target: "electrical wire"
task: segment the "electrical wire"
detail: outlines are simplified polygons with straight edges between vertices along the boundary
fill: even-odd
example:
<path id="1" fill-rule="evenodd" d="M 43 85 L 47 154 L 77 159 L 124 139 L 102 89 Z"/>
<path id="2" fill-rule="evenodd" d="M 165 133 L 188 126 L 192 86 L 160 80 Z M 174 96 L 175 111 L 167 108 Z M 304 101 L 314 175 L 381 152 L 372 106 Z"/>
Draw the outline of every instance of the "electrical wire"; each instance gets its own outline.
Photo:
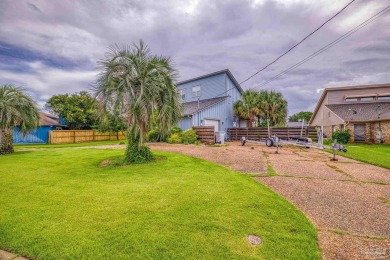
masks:
<path id="1" fill-rule="evenodd" d="M 285 52 L 270 63 L 265 66 L 241 82 L 239 83 L 242 84 L 255 76 L 276 62 L 281 58 L 287 54 L 302 43 L 311 36 L 319 30 L 329 22 L 337 16 L 342 12 L 350 5 L 356 0 L 353 0 L 350 2 L 339 11 L 327 20 L 317 28 L 309 34 L 306 36 L 300 41 L 293 46 Z"/>
<path id="2" fill-rule="evenodd" d="M 343 35 L 318 50 L 304 59 L 285 70 L 268 80 L 264 83 L 257 87 L 259 87 L 260 88 L 275 80 L 279 78 L 290 71 L 298 67 L 317 56 L 330 48 L 351 35 L 369 24 L 390 11 L 390 6 L 388 6 L 382 10 L 374 15 Z"/>

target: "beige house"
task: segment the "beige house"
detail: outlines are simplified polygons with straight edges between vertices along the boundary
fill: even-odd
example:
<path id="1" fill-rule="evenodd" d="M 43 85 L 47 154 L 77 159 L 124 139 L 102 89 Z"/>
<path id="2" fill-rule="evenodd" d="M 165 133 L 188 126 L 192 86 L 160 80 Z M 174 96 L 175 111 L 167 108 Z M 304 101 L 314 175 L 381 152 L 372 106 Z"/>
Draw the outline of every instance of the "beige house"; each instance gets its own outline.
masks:
<path id="1" fill-rule="evenodd" d="M 383 84 L 379 85 L 371 85 L 355 86 L 332 88 L 325 88 L 314 111 L 313 115 L 308 125 L 323 127 L 323 133 L 331 138 L 333 132 L 339 129 L 349 129 L 352 136 L 350 141 L 355 142 L 378 143 L 382 142 L 390 144 L 390 84 Z"/>

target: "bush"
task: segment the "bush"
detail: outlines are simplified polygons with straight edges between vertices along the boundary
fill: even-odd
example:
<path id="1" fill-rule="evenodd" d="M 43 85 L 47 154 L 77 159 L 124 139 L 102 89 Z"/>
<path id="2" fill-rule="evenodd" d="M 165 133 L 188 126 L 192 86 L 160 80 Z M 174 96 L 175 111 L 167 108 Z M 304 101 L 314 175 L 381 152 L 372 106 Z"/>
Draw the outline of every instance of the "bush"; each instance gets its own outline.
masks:
<path id="1" fill-rule="evenodd" d="M 156 130 L 152 130 L 148 132 L 147 140 L 150 142 L 158 142 L 159 140 L 159 132 Z"/>
<path id="2" fill-rule="evenodd" d="M 337 130 L 332 134 L 332 138 L 333 140 L 337 140 L 337 142 L 341 144 L 345 144 L 348 143 L 349 139 L 350 139 L 351 135 L 349 131 L 350 130 Z"/>
<path id="3" fill-rule="evenodd" d="M 178 144 L 182 143 L 182 139 L 180 135 L 178 134 L 172 134 L 168 139 L 168 143 L 173 144 Z"/>
<path id="4" fill-rule="evenodd" d="M 197 141 L 198 137 L 196 134 L 197 133 L 193 130 L 188 130 L 184 131 L 181 135 L 182 141 L 184 144 L 193 144 Z"/>
<path id="5" fill-rule="evenodd" d="M 179 134 L 179 135 L 183 132 L 181 128 L 179 127 L 175 127 L 171 129 L 173 130 L 170 131 L 170 135 L 175 134 Z"/>
<path id="6" fill-rule="evenodd" d="M 132 143 L 128 145 L 126 152 L 126 161 L 129 163 L 145 163 L 153 160 L 155 158 L 154 157 L 149 147 L 145 146 L 138 147 L 138 142 L 132 142 Z"/>

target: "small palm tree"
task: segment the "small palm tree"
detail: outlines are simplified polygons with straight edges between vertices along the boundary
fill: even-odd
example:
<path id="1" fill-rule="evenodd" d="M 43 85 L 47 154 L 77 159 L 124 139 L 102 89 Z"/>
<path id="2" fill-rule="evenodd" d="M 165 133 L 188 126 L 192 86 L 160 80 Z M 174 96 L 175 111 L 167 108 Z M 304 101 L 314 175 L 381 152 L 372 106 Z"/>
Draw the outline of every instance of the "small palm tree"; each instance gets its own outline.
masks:
<path id="1" fill-rule="evenodd" d="M 13 130 L 17 125 L 19 130 L 26 135 L 29 131 L 37 128 L 39 123 L 39 113 L 36 105 L 32 98 L 21 89 L 9 84 L 1 84 L 0 87 L 0 154 L 12 153 L 14 151 L 13 146 Z"/>
<path id="2" fill-rule="evenodd" d="M 159 130 L 162 134 L 167 134 L 172 127 L 179 121 L 182 115 L 182 109 L 177 89 L 174 81 L 176 73 L 172 66 L 170 58 L 152 55 L 149 48 L 141 41 L 139 45 L 125 46 L 126 47 L 113 46 L 108 53 L 106 59 L 99 63 L 102 67 L 102 71 L 99 75 L 95 89 L 96 97 L 100 104 L 100 110 L 104 113 L 111 113 L 118 111 L 124 115 L 128 128 L 128 136 L 129 142 L 126 154 L 126 158 L 128 162 L 144 162 L 152 159 L 152 155 L 149 149 L 142 144 L 147 134 L 153 127 L 153 123 L 156 122 Z"/>
<path id="3" fill-rule="evenodd" d="M 241 119 L 244 119 L 249 120 L 249 125 L 250 127 L 254 127 L 253 123 L 260 112 L 259 107 L 259 99 L 258 94 L 259 93 L 254 90 L 246 90 L 242 95 L 241 100 L 236 101 L 233 105 L 233 112 L 235 116 Z"/>

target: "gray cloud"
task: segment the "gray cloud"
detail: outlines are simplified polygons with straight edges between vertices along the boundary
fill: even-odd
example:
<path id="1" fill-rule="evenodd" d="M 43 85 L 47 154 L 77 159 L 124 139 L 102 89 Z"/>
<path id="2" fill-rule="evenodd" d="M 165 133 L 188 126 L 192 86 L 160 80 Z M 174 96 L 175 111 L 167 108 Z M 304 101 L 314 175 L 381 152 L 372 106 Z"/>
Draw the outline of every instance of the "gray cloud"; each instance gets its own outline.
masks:
<path id="1" fill-rule="evenodd" d="M 297 42 L 345 5 L 349 1 L 330 1 L 326 0 L 312 1 L 270 0 L 244 1 L 238 0 L 198 1 L 155 1 L 151 0 L 115 1 L 18 1 L 6 0 L 0 2 L 0 41 L 15 48 L 0 54 L 0 82 L 14 82 L 27 88 L 43 104 L 49 95 L 88 89 L 98 70 L 96 62 L 104 56 L 108 46 L 115 44 L 130 44 L 143 38 L 155 53 L 172 57 L 182 80 L 229 67 L 237 79 L 241 81 L 271 61 Z M 264 87 L 282 92 L 289 103 L 289 113 L 312 109 L 320 96 L 317 90 L 325 87 L 375 83 L 385 83 L 390 81 L 389 61 L 390 21 L 387 14 L 324 53 Z M 384 0 L 355 2 L 338 17 L 284 58 L 243 85 L 243 89 L 256 88 L 288 67 L 298 62 L 385 7 Z M 36 54 L 29 58 L 12 58 L 18 50 Z M 61 60 L 65 61 L 62 67 L 56 64 Z M 46 60 L 56 60 L 51 63 Z"/>

